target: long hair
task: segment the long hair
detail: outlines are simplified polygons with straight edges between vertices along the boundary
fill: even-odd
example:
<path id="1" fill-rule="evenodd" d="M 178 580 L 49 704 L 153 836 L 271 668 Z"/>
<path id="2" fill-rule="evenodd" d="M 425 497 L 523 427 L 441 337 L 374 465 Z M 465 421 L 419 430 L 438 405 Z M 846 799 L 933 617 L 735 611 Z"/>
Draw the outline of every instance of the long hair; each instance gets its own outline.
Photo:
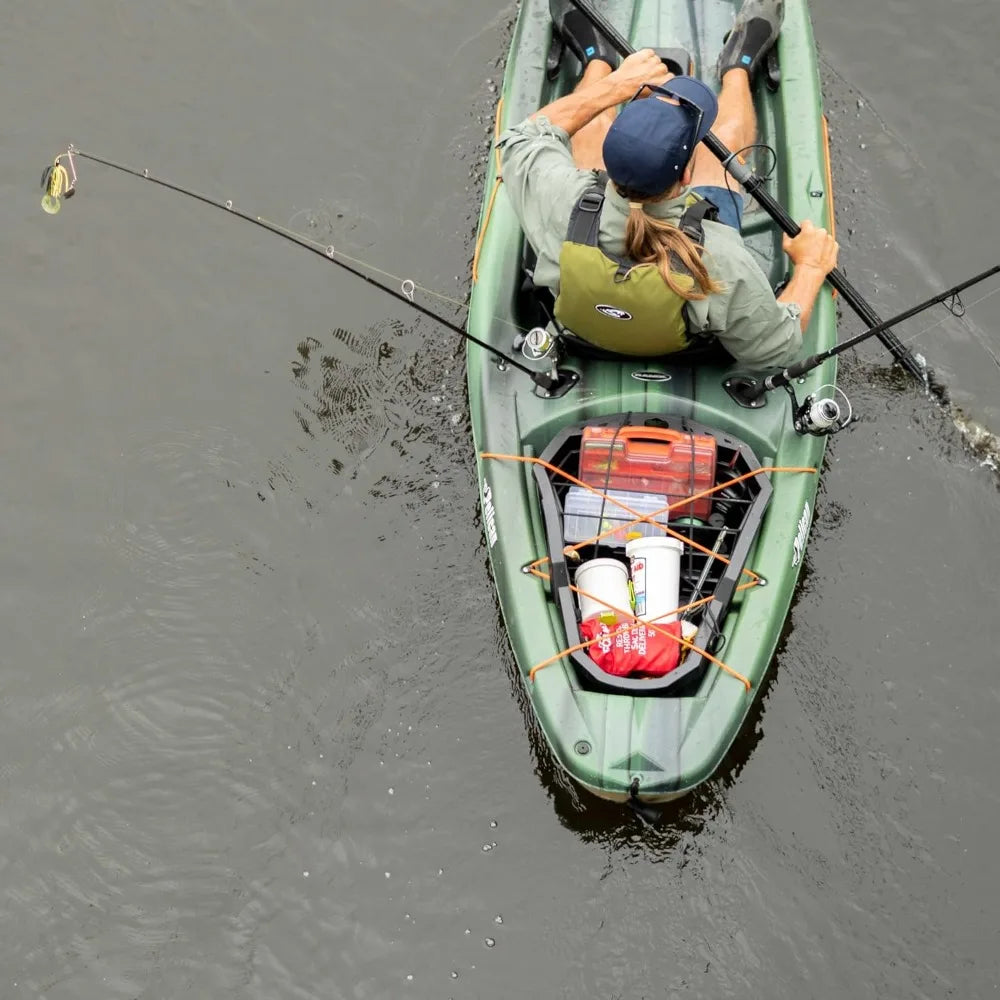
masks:
<path id="1" fill-rule="evenodd" d="M 638 263 L 654 263 L 672 291 L 689 301 L 701 300 L 724 289 L 724 285 L 711 276 L 701 257 L 702 246 L 696 243 L 674 224 L 651 216 L 644 211 L 641 201 L 629 200 L 630 209 L 625 232 L 625 254 Z M 671 270 L 672 256 L 691 276 L 695 283 L 689 288 L 679 284 Z M 628 197 L 628 191 L 619 191 L 624 196 Z"/>

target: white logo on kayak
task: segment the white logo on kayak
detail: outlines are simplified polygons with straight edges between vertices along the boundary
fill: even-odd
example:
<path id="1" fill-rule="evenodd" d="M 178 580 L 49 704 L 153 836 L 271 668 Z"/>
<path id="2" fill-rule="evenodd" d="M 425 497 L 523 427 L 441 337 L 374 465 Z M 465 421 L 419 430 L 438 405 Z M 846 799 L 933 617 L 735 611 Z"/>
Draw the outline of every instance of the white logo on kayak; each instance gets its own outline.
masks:
<path id="1" fill-rule="evenodd" d="M 496 511 L 493 503 L 492 492 L 489 484 L 484 478 L 482 484 L 484 528 L 488 543 L 490 548 L 494 547 L 498 539 L 498 535 L 496 525 Z"/>
<path id="2" fill-rule="evenodd" d="M 811 516 L 810 504 L 806 501 L 798 523 L 796 535 L 793 542 L 793 555 L 792 566 L 798 566 L 803 557 L 809 529 Z"/>
<path id="3" fill-rule="evenodd" d="M 595 307 L 598 312 L 609 318 L 620 320 L 631 320 L 632 317 L 630 313 L 617 307 L 606 304 L 598 304 Z"/>

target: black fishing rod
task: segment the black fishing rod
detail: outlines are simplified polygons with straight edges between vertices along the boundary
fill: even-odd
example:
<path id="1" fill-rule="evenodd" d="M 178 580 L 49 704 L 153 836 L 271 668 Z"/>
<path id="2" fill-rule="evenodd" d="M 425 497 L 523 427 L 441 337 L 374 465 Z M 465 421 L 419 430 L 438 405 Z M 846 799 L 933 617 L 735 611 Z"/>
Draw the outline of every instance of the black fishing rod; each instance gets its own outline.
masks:
<path id="1" fill-rule="evenodd" d="M 433 321 L 494 355 L 498 360 L 529 376 L 543 395 L 554 397 L 565 393 L 578 380 L 573 373 L 559 370 L 554 364 L 549 370 L 534 370 L 414 300 L 417 285 L 409 279 L 402 282 L 398 291 L 350 264 L 337 253 L 333 245 L 323 246 L 259 216 L 251 215 L 236 208 L 231 200 L 223 202 L 155 176 L 146 169 L 141 170 L 80 150 L 71 144 L 67 152 L 59 155 L 42 173 L 41 186 L 45 193 L 41 202 L 43 210 L 54 215 L 59 211 L 62 199 L 71 197 L 75 193 L 77 178 L 73 157 L 89 160 L 148 181 L 234 215 L 279 236 L 324 258 L 396 299 L 405 303 Z"/>
<path id="2" fill-rule="evenodd" d="M 742 405 L 753 406 L 766 392 L 789 385 L 792 380 L 799 378 L 829 359 L 898 324 L 942 303 L 955 315 L 961 316 L 964 308 L 959 297 L 961 292 L 1000 272 L 1000 265 L 997 265 L 938 294 L 823 352 L 811 355 L 774 374 L 765 377 L 759 381 L 749 378 L 732 381 L 729 387 L 732 394 Z"/>
<path id="3" fill-rule="evenodd" d="M 880 318 L 869 304 L 837 268 L 827 274 L 827 279 L 869 328 L 869 334 L 877 336 L 900 366 L 927 388 L 931 389 L 930 372 L 926 365 L 911 353 Z M 793 238 L 799 234 L 800 228 L 788 213 L 764 188 L 764 180 L 724 145 L 713 133 L 709 132 L 702 141 L 728 171 L 758 203 L 784 233 Z M 570 0 L 573 4 L 609 42 L 623 58 L 637 51 L 587 0 Z"/>

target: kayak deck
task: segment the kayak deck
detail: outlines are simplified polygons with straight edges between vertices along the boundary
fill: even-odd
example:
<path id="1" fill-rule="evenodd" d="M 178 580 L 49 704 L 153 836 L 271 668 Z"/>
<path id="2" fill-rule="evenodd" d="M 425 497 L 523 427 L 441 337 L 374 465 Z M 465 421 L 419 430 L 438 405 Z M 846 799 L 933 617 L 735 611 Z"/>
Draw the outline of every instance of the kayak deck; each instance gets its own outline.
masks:
<path id="1" fill-rule="evenodd" d="M 819 470 L 826 438 L 795 434 L 786 395 L 773 393 L 758 410 L 738 406 L 723 384 L 740 369 L 669 364 L 666 360 L 569 358 L 562 365 L 580 375 L 578 383 L 560 398 L 545 397 L 522 372 L 498 366 L 492 354 L 470 343 L 468 354 L 469 400 L 491 565 L 511 646 L 533 710 L 555 758 L 576 782 L 604 798 L 661 801 L 683 794 L 712 775 L 737 734 L 775 651 L 794 592 L 817 489 L 816 472 L 767 473 L 770 494 L 745 562 L 762 583 L 732 593 L 716 653 L 737 676 L 711 665 L 680 693 L 637 682 L 635 691 L 607 690 L 567 655 L 532 674 L 532 668 L 578 642 L 551 582 L 524 569 L 560 547 L 545 516 L 534 463 L 566 428 L 627 414 L 650 414 L 694 422 L 744 442 L 764 467 Z M 832 207 L 815 51 L 804 0 L 788 0 L 779 50 L 783 83 L 774 95 L 757 84 L 759 139 L 776 149 L 777 163 L 767 187 L 795 218 L 831 225 Z M 481 252 L 470 304 L 469 333 L 509 354 L 516 334 L 536 321 L 521 292 L 522 236 L 501 187 L 490 212 L 485 204 L 480 224 Z M 738 5 L 734 0 L 628 0 L 601 5 L 601 13 L 637 46 L 683 46 L 694 56 L 697 74 L 715 87 L 714 60 Z M 547 0 L 524 0 L 515 29 L 504 82 L 500 127 L 518 122 L 572 86 L 567 65 L 552 84 L 544 76 L 551 29 Z M 780 234 L 761 209 L 746 207 L 743 230 L 744 241 L 776 284 L 786 271 Z M 826 291 L 817 300 L 803 352 L 826 350 L 836 342 L 836 308 Z M 810 373 L 797 389 L 801 397 L 835 381 L 835 360 Z M 487 191 L 492 188 L 497 169 L 495 156 L 490 162 Z"/>

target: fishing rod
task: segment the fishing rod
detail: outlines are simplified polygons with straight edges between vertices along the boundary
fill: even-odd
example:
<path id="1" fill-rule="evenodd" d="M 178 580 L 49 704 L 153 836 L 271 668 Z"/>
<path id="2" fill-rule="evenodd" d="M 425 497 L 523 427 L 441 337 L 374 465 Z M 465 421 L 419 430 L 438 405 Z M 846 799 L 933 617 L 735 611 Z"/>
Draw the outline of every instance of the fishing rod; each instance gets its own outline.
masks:
<path id="1" fill-rule="evenodd" d="M 758 381 L 754 376 L 738 375 L 726 379 L 723 385 L 733 400 L 742 407 L 757 408 L 765 405 L 764 394 L 775 389 L 785 388 L 791 400 L 794 428 L 797 433 L 826 436 L 844 428 L 851 422 L 852 414 L 842 417 L 840 406 L 835 397 L 819 398 L 817 393 L 808 395 L 800 405 L 791 382 L 816 368 L 828 359 L 877 335 L 883 330 L 913 317 L 943 302 L 949 312 L 958 317 L 964 316 L 965 306 L 960 297 L 961 292 L 1000 272 L 999 264 L 940 293 L 853 337 L 825 351 L 810 356 Z M 849 401 L 840 388 L 833 386 L 834 391 L 842 396 L 850 407 Z"/>
<path id="2" fill-rule="evenodd" d="M 924 361 L 910 352 L 881 319 L 875 311 L 846 278 L 837 267 L 826 276 L 828 280 L 866 325 L 889 351 L 900 366 L 929 390 L 939 396 L 943 396 L 943 387 L 932 385 L 931 372 Z M 799 234 L 800 228 L 788 213 L 764 188 L 764 180 L 724 145 L 713 133 L 709 132 L 702 141 L 719 160 L 725 169 L 751 195 L 782 231 L 792 238 Z M 637 51 L 587 0 L 570 0 L 574 5 L 608 41 L 623 58 Z"/>
<path id="3" fill-rule="evenodd" d="M 786 386 L 794 379 L 801 377 L 827 360 L 902 322 L 911 318 L 941 303 L 947 303 L 946 308 L 956 316 L 964 315 L 964 305 L 959 297 L 961 292 L 1000 272 L 1000 265 L 996 265 L 979 274 L 948 289 L 837 345 L 823 352 L 811 355 L 774 374 L 768 376 L 750 385 L 740 395 L 739 401 L 744 405 L 751 405 L 769 391 Z"/>
<path id="4" fill-rule="evenodd" d="M 566 393 L 579 379 L 578 373 L 558 368 L 555 359 L 545 370 L 533 369 L 414 300 L 417 285 L 410 279 L 403 280 L 398 291 L 348 263 L 333 245 L 323 246 L 262 217 L 250 214 L 234 207 L 232 200 L 221 201 L 155 176 L 146 169 L 142 170 L 78 149 L 71 143 L 67 151 L 58 155 L 42 173 L 41 186 L 44 192 L 40 205 L 46 213 L 54 215 L 59 212 L 62 200 L 72 197 L 76 190 L 77 176 L 74 158 L 86 159 L 150 182 L 236 216 L 279 236 L 324 258 L 396 299 L 405 303 L 433 321 L 494 355 L 501 366 L 508 365 L 528 376 L 535 383 L 537 392 L 546 397 L 557 397 Z M 540 362 L 550 357 L 549 339 L 545 330 L 535 328 L 518 339 L 518 345 L 527 359 Z"/>

